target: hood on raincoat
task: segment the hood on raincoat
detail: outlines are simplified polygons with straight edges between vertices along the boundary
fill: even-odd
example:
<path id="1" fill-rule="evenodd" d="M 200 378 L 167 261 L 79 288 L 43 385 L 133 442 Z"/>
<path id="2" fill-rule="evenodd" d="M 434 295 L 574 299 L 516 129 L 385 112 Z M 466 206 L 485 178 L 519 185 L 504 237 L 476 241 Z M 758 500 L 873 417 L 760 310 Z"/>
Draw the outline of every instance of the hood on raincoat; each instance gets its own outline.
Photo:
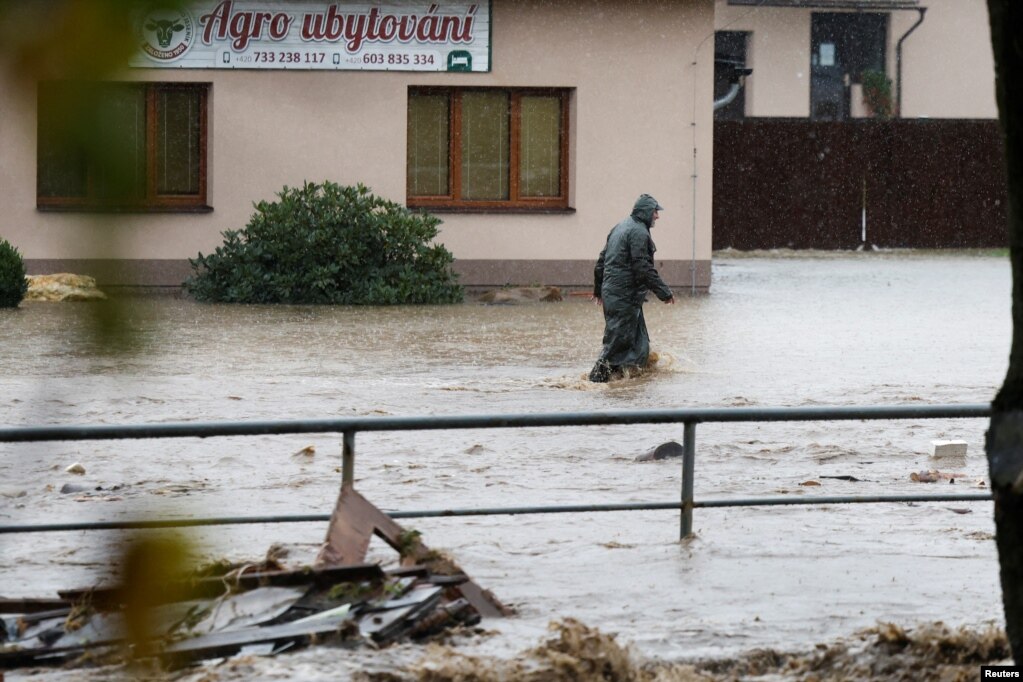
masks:
<path id="1" fill-rule="evenodd" d="M 648 228 L 652 226 L 652 216 L 655 211 L 665 210 L 650 194 L 643 194 L 636 200 L 631 214 L 633 218 L 645 224 Z"/>

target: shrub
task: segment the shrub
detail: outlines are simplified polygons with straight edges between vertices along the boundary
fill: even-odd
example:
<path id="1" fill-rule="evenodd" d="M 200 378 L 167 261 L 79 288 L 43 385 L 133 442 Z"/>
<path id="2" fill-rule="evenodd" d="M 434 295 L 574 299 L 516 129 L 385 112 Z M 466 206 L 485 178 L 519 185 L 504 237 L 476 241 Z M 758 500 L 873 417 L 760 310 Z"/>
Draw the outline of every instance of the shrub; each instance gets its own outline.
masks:
<path id="1" fill-rule="evenodd" d="M 16 248 L 5 240 L 0 240 L 0 308 L 16 308 L 25 297 L 28 286 L 23 258 Z"/>
<path id="2" fill-rule="evenodd" d="M 208 255 L 189 260 L 194 274 L 184 283 L 185 289 L 199 301 L 250 303 L 363 304 L 371 305 L 443 303 L 455 303 L 463 300 L 463 292 L 450 268 L 454 256 L 441 245 L 431 245 L 441 220 L 424 213 L 414 213 L 399 204 L 374 196 L 364 185 L 344 186 L 329 182 L 318 184 L 306 182 L 301 188 L 284 187 L 275 203 L 259 202 L 246 228 L 222 232 L 225 242 Z"/>

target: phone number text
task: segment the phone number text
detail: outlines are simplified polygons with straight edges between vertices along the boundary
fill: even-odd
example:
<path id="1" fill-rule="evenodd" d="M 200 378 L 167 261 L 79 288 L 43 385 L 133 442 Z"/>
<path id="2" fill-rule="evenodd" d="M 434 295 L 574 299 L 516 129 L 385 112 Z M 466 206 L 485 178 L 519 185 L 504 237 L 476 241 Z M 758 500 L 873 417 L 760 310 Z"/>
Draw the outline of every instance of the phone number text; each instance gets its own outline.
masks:
<path id="1" fill-rule="evenodd" d="M 248 59 L 244 59 L 240 56 L 238 61 L 250 61 L 253 63 L 262 63 L 267 64 L 271 63 L 290 64 L 322 64 L 325 60 L 325 53 L 319 52 L 275 51 L 255 51 L 249 55 L 245 55 Z"/>

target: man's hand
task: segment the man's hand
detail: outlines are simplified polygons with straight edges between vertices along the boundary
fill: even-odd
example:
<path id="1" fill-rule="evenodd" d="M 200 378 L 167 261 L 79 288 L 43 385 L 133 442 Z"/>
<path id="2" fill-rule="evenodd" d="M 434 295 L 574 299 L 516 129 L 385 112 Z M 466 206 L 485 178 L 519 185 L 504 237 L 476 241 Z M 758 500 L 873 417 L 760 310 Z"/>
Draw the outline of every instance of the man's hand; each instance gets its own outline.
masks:
<path id="1" fill-rule="evenodd" d="M 602 305 L 602 298 L 595 296 L 591 295 L 591 301 L 597 305 Z"/>
<path id="2" fill-rule="evenodd" d="M 675 299 L 673 295 L 672 297 L 664 301 L 662 301 L 666 304 L 675 304 Z"/>

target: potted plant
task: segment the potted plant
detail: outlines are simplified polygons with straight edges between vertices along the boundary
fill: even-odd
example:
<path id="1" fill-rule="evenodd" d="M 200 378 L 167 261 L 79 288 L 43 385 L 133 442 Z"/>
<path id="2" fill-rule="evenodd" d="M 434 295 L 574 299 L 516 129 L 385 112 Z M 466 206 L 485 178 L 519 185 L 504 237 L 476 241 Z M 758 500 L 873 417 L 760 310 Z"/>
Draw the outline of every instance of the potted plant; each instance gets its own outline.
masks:
<path id="1" fill-rule="evenodd" d="M 874 118 L 886 119 L 891 117 L 893 111 L 892 98 L 892 82 L 883 71 L 871 70 L 864 70 L 861 75 L 862 94 L 864 103 Z"/>

